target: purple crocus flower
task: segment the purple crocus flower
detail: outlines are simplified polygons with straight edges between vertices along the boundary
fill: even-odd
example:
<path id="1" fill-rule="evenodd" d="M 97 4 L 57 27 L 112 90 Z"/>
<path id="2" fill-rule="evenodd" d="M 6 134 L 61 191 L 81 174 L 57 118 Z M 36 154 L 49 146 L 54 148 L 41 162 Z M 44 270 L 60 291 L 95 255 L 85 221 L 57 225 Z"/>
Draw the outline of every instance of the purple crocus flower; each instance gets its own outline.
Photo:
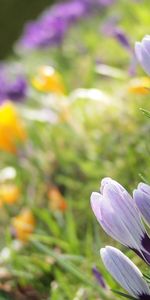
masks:
<path id="1" fill-rule="evenodd" d="M 150 75 L 150 35 L 146 35 L 142 40 L 141 42 L 136 42 L 135 45 L 135 53 L 138 60 L 145 72 L 149 75 Z"/>
<path id="2" fill-rule="evenodd" d="M 25 28 L 24 33 L 19 43 L 20 45 L 18 46 L 28 49 L 41 48 L 49 46 L 47 45 L 53 46 L 61 44 L 62 41 L 64 37 L 65 31 L 66 33 L 67 24 L 61 20 L 60 20 L 56 18 L 52 18 L 48 20 L 50 21 L 44 22 L 44 20 L 35 22 L 31 22 L 27 24 Z"/>
<path id="3" fill-rule="evenodd" d="M 119 284 L 133 297 L 135 297 L 132 299 L 145 300 L 150 300 L 150 291 L 149 287 L 147 283 L 144 279 L 142 274 L 140 271 L 132 261 L 119 250 L 113 247 L 107 246 L 106 247 L 101 249 L 100 252 L 101 257 L 103 262 L 105 266 L 108 271 Z"/>
<path id="4" fill-rule="evenodd" d="M 21 100 L 25 98 L 26 94 L 27 87 L 27 83 L 24 77 L 22 76 L 18 77 L 12 84 L 11 82 L 7 90 L 7 98 L 11 100 L 16 101 L 16 102 Z"/>
<path id="5" fill-rule="evenodd" d="M 123 29 L 119 28 L 117 24 L 118 22 L 117 18 L 113 17 L 114 18 L 110 18 L 107 22 L 106 21 L 103 25 L 101 29 L 102 33 L 109 37 L 111 37 L 115 39 L 120 45 L 130 52 L 132 52 L 132 49 L 131 44 L 129 38 L 125 32 L 124 33 Z"/>
<path id="6" fill-rule="evenodd" d="M 93 274 L 100 286 L 104 289 L 106 289 L 107 288 L 103 277 L 101 273 L 99 271 L 95 265 L 92 269 Z"/>
<path id="7" fill-rule="evenodd" d="M 101 183 L 100 193 L 94 191 L 91 196 L 91 205 L 94 213 L 98 221 L 107 234 L 124 245 L 128 247 L 133 250 L 149 264 L 150 264 L 150 239 L 141 221 L 138 209 L 136 206 L 134 201 L 127 191 L 118 183 L 110 178 L 104 178 Z"/>
<path id="8" fill-rule="evenodd" d="M 113 35 L 116 40 L 121 44 L 119 45 L 123 45 L 121 46 L 128 50 L 131 51 L 132 47 L 131 49 L 131 45 L 129 39 L 122 29 L 116 27 L 115 29 L 114 27 L 114 30 Z"/>
<path id="9" fill-rule="evenodd" d="M 70 24 L 75 22 L 79 19 L 88 15 L 90 6 L 90 2 L 88 0 L 84 0 L 80 1 L 78 0 L 75 0 L 61 4 L 58 4 L 52 7 L 51 11 L 50 9 L 46 14 L 49 19 L 50 15 L 50 14 L 58 18 L 62 19 L 66 21 Z"/>
<path id="10" fill-rule="evenodd" d="M 74 0 L 55 5 L 48 9 L 41 15 L 37 21 L 31 22 L 26 25 L 21 39 L 18 44 L 18 47 L 29 49 L 34 49 L 42 47 L 47 47 L 56 46 L 61 44 L 63 40 L 65 35 L 73 23 L 84 17 L 88 15 L 91 6 L 89 5 L 87 0 L 80 1 L 78 0 Z"/>
<path id="11" fill-rule="evenodd" d="M 11 69 L 12 68 L 8 66 L 3 64 L 1 65 L 0 66 L 0 103 L 2 103 L 6 100 L 11 100 L 15 102 L 22 101 L 24 98 L 25 100 L 27 89 L 27 82 L 25 76 L 19 73 L 17 74 L 12 74 Z"/>
<path id="12" fill-rule="evenodd" d="M 17 46 L 18 49 L 25 49 L 30 50 L 39 48 L 44 47 L 59 46 L 62 42 L 66 34 L 72 25 L 79 20 L 88 16 L 94 11 L 96 11 L 95 8 L 99 7 L 108 6 L 112 4 L 115 0 L 72 0 L 62 3 L 56 4 L 46 10 L 42 14 L 36 21 L 30 22 L 25 26 L 23 34 Z"/>
<path id="13" fill-rule="evenodd" d="M 150 186 L 147 184 L 143 183 L 139 183 L 139 184 L 136 190 L 134 190 L 133 195 L 133 197 L 139 210 L 141 214 L 149 225 L 150 225 Z"/>

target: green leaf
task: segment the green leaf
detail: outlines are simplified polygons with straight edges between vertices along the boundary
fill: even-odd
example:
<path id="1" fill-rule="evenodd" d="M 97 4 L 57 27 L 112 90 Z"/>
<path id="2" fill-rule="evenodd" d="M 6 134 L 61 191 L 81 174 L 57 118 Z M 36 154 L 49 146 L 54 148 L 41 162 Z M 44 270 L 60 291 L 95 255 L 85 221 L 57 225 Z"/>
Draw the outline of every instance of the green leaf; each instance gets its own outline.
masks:
<path id="1" fill-rule="evenodd" d="M 149 118 L 150 118 L 150 111 L 149 111 L 145 109 L 140 108 L 140 109 L 145 115 L 146 116 Z"/>
<path id="2" fill-rule="evenodd" d="M 150 282 L 150 276 L 148 276 L 148 275 L 143 273 L 143 275 L 147 280 L 148 281 Z"/>
<path id="3" fill-rule="evenodd" d="M 138 299 L 134 297 L 124 293 L 117 291 L 112 289 L 111 291 L 125 298 L 131 299 L 134 300 L 138 300 Z"/>
<path id="4" fill-rule="evenodd" d="M 149 183 L 145 177 L 142 173 L 139 173 L 139 177 L 141 178 L 144 183 L 149 184 Z"/>

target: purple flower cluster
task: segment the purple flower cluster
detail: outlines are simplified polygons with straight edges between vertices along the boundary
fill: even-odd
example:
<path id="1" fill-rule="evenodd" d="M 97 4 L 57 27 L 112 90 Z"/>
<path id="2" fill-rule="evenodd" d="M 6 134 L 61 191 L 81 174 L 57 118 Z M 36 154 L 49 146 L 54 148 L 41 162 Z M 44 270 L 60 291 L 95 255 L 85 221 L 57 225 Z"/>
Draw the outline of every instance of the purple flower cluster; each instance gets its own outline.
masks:
<path id="1" fill-rule="evenodd" d="M 80 19 L 88 16 L 92 12 L 94 7 L 101 6 L 99 7 L 111 5 L 115 0 L 72 0 L 67 2 L 58 4 L 55 5 L 43 12 L 42 14 L 36 21 L 30 22 L 26 25 L 22 37 L 18 43 L 18 47 L 22 49 L 32 50 L 33 49 L 46 47 L 57 46 L 61 44 L 66 34 L 71 26 Z"/>
<path id="2" fill-rule="evenodd" d="M 17 73 L 12 74 L 11 67 L 3 64 L 1 65 L 0 66 L 0 104 L 7 100 L 11 100 L 15 102 L 17 102 L 21 101 L 26 97 L 27 87 L 27 82 L 25 76 L 20 73 L 20 72 L 16 74 Z"/>

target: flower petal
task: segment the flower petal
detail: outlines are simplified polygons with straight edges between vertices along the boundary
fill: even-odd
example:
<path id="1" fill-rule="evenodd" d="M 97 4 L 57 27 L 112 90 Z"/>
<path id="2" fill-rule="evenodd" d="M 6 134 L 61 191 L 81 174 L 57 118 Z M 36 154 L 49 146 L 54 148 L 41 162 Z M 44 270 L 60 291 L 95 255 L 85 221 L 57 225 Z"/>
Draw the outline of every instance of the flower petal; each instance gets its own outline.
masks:
<path id="1" fill-rule="evenodd" d="M 145 193 L 138 189 L 139 190 L 134 190 L 133 195 L 133 197 L 140 212 L 149 225 L 150 225 L 150 194 Z"/>
<path id="2" fill-rule="evenodd" d="M 108 246 L 107 247 L 100 250 L 101 257 L 105 266 L 109 272 L 115 279 L 125 290 L 129 292 L 129 294 L 135 297 L 139 297 L 141 295 L 150 295 L 150 291 L 147 284 L 144 280 L 140 271 L 129 258 L 124 255 L 121 251 L 115 248 Z"/>

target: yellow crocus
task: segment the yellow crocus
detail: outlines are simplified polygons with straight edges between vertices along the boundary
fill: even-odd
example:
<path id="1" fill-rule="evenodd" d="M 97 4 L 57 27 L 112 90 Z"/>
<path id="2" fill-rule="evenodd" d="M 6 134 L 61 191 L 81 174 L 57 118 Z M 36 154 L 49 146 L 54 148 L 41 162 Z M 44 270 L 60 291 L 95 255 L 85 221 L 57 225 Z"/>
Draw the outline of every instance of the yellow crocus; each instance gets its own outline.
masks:
<path id="1" fill-rule="evenodd" d="M 63 82 L 63 81 L 60 75 L 53 67 L 45 65 L 45 66 L 40 67 L 38 73 L 34 78 L 33 76 L 32 83 L 33 87 L 37 89 L 38 91 L 43 92 L 52 92 L 58 94 L 64 94 L 65 92 L 65 88 Z"/>
<path id="2" fill-rule="evenodd" d="M 57 187 L 53 186 L 54 187 L 50 187 L 48 191 L 49 207 L 52 211 L 60 211 L 64 212 L 67 208 L 67 204 L 65 199 L 62 195 Z"/>
<path id="3" fill-rule="evenodd" d="M 26 134 L 21 121 L 17 113 L 15 107 L 9 102 L 7 102 L 0 106 L 0 150 L 2 150 L 10 152 L 16 152 L 16 142 L 23 141 L 25 140 L 26 136 Z"/>
<path id="4" fill-rule="evenodd" d="M 29 209 L 23 209 L 20 214 L 14 218 L 13 217 L 12 224 L 13 228 L 16 234 L 17 239 L 24 242 L 28 241 L 28 240 L 33 232 L 36 224 L 35 219 L 32 213 Z"/>
<path id="5" fill-rule="evenodd" d="M 150 78 L 146 77 L 143 77 L 139 78 L 135 78 L 130 81 L 128 88 L 129 93 L 142 95 L 146 95 L 150 93 Z"/>
<path id="6" fill-rule="evenodd" d="M 10 205 L 16 203 L 16 202 L 19 198 L 20 195 L 20 191 L 18 187 L 14 184 L 9 183 L 7 184 L 1 184 L 0 187 L 0 205 L 6 204 Z"/>

